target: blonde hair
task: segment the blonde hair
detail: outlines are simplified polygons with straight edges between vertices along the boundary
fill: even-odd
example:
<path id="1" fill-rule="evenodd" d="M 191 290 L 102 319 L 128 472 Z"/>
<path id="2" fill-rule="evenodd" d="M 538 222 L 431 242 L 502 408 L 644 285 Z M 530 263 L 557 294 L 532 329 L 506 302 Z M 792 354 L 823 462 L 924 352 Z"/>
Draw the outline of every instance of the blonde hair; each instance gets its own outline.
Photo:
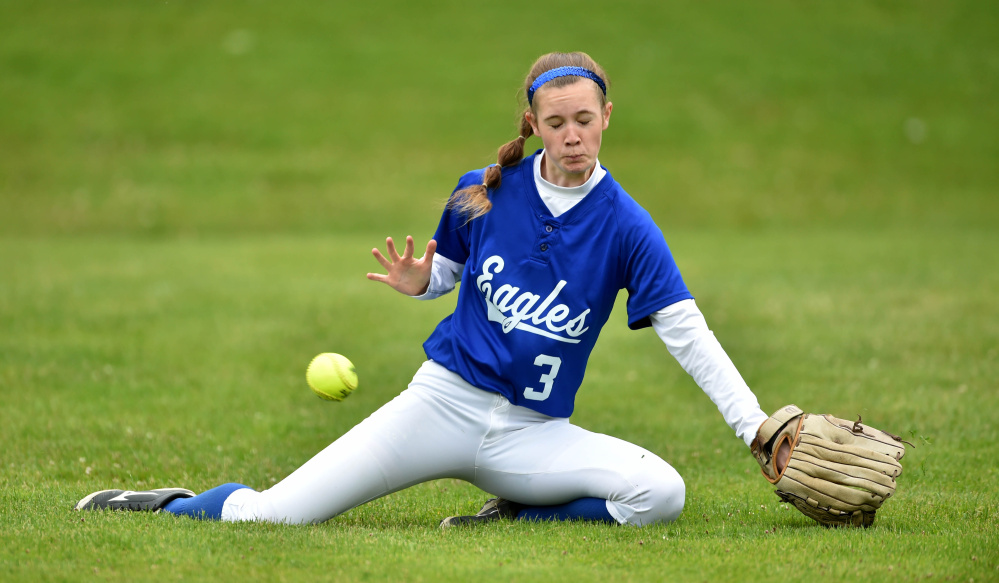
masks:
<path id="1" fill-rule="evenodd" d="M 581 67 L 594 73 L 602 79 L 605 87 L 610 85 L 606 73 L 590 56 L 582 52 L 548 53 L 538 58 L 532 66 L 523 84 L 521 98 L 525 106 L 519 118 L 518 137 L 506 143 L 498 149 L 496 165 L 489 166 L 485 172 L 482 184 L 471 186 L 456 192 L 448 202 L 447 206 L 465 216 L 468 222 L 482 216 L 491 210 L 492 204 L 488 197 L 488 190 L 499 188 L 502 178 L 502 168 L 513 166 L 523 160 L 525 140 L 533 135 L 533 130 L 525 115 L 529 112 L 535 113 L 537 101 L 532 104 L 528 103 L 527 94 L 537 78 L 547 71 L 561 67 Z M 545 83 L 544 87 L 564 87 L 579 81 L 582 77 L 570 75 L 555 78 Z M 601 107 L 606 104 L 606 92 L 600 91 Z"/>

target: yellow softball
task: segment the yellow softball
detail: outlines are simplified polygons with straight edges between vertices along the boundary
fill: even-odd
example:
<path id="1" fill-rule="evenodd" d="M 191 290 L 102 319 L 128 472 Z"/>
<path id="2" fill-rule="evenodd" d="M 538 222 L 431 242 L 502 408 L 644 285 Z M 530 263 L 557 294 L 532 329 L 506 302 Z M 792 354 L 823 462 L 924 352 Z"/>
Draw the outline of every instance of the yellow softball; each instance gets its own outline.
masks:
<path id="1" fill-rule="evenodd" d="M 306 374 L 306 380 L 312 391 L 320 397 L 327 400 L 340 401 L 347 397 L 358 386 L 358 379 L 355 368 L 351 361 L 342 355 L 334 353 L 322 353 L 315 357 L 309 365 Z"/>

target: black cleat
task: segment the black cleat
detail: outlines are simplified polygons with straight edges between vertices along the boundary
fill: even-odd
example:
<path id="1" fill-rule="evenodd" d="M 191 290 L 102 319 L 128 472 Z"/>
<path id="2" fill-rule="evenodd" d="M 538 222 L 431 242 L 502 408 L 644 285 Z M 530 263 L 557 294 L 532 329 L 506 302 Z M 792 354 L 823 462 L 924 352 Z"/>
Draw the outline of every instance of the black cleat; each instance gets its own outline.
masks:
<path id="1" fill-rule="evenodd" d="M 492 498 L 486 502 L 477 514 L 466 516 L 455 516 L 446 518 L 441 521 L 440 525 L 441 529 L 457 526 L 471 525 L 483 522 L 502 519 L 515 519 L 521 510 L 527 506 L 512 501 L 501 498 Z"/>
<path id="2" fill-rule="evenodd" d="M 145 491 L 105 490 L 92 493 L 83 499 L 75 506 L 75 510 L 113 510 L 146 511 L 158 512 L 169 502 L 178 498 L 187 498 L 195 496 L 195 492 L 181 488 L 164 488 Z"/>

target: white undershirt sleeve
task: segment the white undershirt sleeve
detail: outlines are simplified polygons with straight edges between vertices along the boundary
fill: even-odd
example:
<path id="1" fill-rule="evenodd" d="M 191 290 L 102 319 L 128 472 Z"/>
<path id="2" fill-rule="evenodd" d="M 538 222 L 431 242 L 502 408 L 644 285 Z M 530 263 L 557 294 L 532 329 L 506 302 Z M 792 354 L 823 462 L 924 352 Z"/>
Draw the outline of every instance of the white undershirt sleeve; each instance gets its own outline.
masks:
<path id="1" fill-rule="evenodd" d="M 447 294 L 452 291 L 460 280 L 464 264 L 459 264 L 439 254 L 435 254 L 433 260 L 431 278 L 427 291 L 421 295 L 412 297 L 421 300 L 427 300 L 434 299 Z"/>
<path id="2" fill-rule="evenodd" d="M 747 445 L 751 444 L 759 427 L 768 417 L 761 409 L 757 399 L 715 337 L 693 299 L 677 302 L 651 315 L 652 326 L 666 345 L 669 352 L 716 405 L 726 422 Z"/>

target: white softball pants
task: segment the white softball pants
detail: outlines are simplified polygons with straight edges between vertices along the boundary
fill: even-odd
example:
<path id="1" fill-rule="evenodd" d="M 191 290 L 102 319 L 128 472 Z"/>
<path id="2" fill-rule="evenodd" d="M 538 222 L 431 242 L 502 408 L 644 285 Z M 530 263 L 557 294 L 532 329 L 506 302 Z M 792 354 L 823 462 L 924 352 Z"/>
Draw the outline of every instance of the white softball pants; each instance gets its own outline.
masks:
<path id="1" fill-rule="evenodd" d="M 563 418 L 553 418 L 510 403 L 505 397 L 476 388 L 430 360 L 422 365 L 407 389 L 280 482 L 262 492 L 245 489 L 234 491 L 223 504 L 222 519 L 228 521 L 264 521 L 294 523 L 318 523 L 372 500 L 425 481 L 443 478 L 463 479 L 489 493 L 527 505 L 549 506 L 587 497 L 607 499 L 607 510 L 619 523 L 639 525 L 675 520 L 683 509 L 685 490 L 683 480 L 673 467 L 646 449 L 613 437 L 584 430 Z"/>

